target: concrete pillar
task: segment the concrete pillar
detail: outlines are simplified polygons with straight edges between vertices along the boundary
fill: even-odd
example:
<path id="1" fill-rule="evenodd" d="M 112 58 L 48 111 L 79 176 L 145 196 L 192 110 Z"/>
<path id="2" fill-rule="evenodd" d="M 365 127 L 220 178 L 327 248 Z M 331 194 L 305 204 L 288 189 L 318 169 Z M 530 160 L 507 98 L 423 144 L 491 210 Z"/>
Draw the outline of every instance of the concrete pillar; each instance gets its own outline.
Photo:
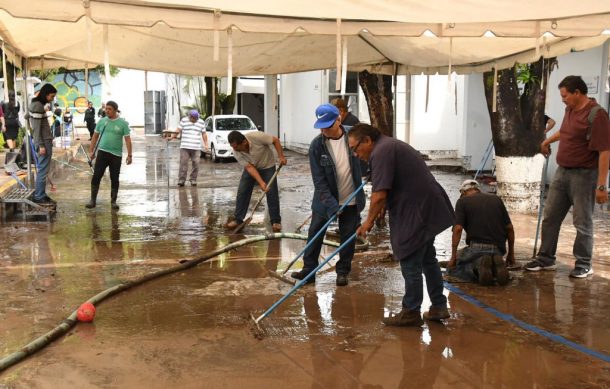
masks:
<path id="1" fill-rule="evenodd" d="M 264 132 L 277 137 L 281 139 L 279 131 L 279 112 L 278 101 L 277 74 L 265 75 L 264 102 Z"/>

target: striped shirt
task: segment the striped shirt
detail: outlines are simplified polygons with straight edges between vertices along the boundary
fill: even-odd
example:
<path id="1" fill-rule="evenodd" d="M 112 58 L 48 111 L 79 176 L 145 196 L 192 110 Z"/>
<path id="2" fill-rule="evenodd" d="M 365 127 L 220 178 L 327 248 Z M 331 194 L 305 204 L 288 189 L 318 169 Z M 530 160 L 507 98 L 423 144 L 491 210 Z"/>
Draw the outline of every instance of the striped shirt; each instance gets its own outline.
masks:
<path id="1" fill-rule="evenodd" d="M 200 118 L 194 123 L 191 122 L 188 116 L 181 119 L 179 127 L 181 132 L 181 142 L 180 147 L 181 149 L 198 150 L 203 150 L 202 139 L 202 134 L 205 130 L 204 122 Z"/>

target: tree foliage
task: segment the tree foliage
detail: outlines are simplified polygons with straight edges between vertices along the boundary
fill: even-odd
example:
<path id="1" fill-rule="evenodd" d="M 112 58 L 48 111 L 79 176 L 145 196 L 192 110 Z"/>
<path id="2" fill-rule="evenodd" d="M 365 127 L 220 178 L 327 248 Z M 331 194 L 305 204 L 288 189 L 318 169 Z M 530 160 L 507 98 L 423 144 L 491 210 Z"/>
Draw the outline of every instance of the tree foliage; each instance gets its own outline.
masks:
<path id="1" fill-rule="evenodd" d="M 206 88 L 205 77 L 197 76 L 184 76 L 184 82 L 183 91 L 190 97 L 194 100 L 194 103 L 183 107 L 187 110 L 196 109 L 200 114 L 202 118 L 205 118 L 210 111 L 207 106 L 206 99 Z"/>
<path id="2" fill-rule="evenodd" d="M 57 74 L 73 72 L 84 72 L 86 69 L 69 69 L 62 67 L 58 68 L 47 69 L 37 70 L 33 70 L 32 75 L 40 79 L 49 81 L 54 78 Z M 119 68 L 111 65 L 109 70 L 111 77 L 116 77 L 120 72 Z M 105 70 L 103 65 L 99 65 L 94 68 L 90 68 L 89 71 L 97 71 L 104 75 Z"/>

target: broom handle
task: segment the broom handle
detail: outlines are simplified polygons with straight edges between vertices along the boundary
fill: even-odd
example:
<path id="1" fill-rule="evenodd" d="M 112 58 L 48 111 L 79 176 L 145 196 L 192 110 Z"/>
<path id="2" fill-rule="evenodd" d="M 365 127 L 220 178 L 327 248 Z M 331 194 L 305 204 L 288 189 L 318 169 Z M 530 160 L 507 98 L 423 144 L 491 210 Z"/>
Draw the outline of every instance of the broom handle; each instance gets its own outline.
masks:
<path id="1" fill-rule="evenodd" d="M 548 166 L 549 158 L 551 157 L 546 157 L 545 163 L 544 163 L 542 175 L 541 179 L 540 200 L 539 205 L 537 226 L 536 230 L 535 241 L 532 258 L 536 258 L 536 254 L 538 241 L 544 204 L 544 195 L 546 188 L 546 178 Z"/>
<path id="2" fill-rule="evenodd" d="M 266 196 L 267 192 L 266 190 L 260 197 L 253 208 L 251 212 L 249 217 L 247 218 L 239 225 L 233 230 L 233 234 L 240 232 L 245 226 L 249 224 L 256 210 L 263 199 Z M 274 174 L 266 185 L 267 185 L 267 190 L 268 190 L 275 180 L 282 166 L 281 164 L 276 170 Z"/>
<path id="3" fill-rule="evenodd" d="M 328 227 L 337 217 L 340 212 L 349 204 L 356 195 L 365 185 L 369 181 L 366 178 L 361 184 L 345 201 L 343 205 L 339 209 L 326 223 L 306 245 L 302 250 L 289 264 L 282 274 L 285 275 L 292 266 L 304 253 L 307 249 Z"/>
<path id="4" fill-rule="evenodd" d="M 262 196 L 260 196 L 260 197 L 252 210 L 250 216 L 250 218 L 252 218 L 254 213 L 266 195 L 269 189 L 273 184 L 279 172 L 282 167 L 282 165 L 280 165 L 276 170 L 274 174 L 266 185 L 267 189 L 267 191 L 263 192 Z"/>

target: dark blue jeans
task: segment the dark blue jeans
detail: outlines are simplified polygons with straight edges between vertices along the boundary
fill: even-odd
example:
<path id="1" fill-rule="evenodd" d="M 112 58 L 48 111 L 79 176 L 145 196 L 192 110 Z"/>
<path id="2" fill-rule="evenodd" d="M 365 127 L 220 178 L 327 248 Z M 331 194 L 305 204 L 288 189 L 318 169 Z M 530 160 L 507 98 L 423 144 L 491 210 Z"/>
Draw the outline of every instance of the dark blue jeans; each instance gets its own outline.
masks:
<path id="1" fill-rule="evenodd" d="M 355 205 L 345 207 L 338 219 L 340 239 L 341 243 L 349 239 L 356 231 L 360 223 L 360 215 Z M 325 230 L 306 250 L 303 258 L 304 262 L 303 271 L 310 272 L 318 266 L 318 262 L 325 233 Z M 351 270 L 351 264 L 355 250 L 355 240 L 353 240 L 339 252 L 340 258 L 336 265 L 336 273 L 342 275 L 348 275 Z M 321 216 L 314 212 L 312 218 L 308 234 L 308 244 L 329 219 Z"/>
<path id="2" fill-rule="evenodd" d="M 422 271 L 426 278 L 426 284 L 428 293 L 433 307 L 446 307 L 447 300 L 443 293 L 444 286 L 441 271 L 436 257 L 436 253 L 434 245 L 434 239 L 431 239 L 410 255 L 404 258 L 400 258 L 400 264 L 403 277 L 405 281 L 405 294 L 402 302 L 403 308 L 412 311 L 420 311 L 423 298 L 423 282 Z"/>
<path id="3" fill-rule="evenodd" d="M 36 155 L 38 156 L 31 156 L 38 159 L 37 172 L 35 187 L 35 191 L 33 195 L 33 200 L 43 200 L 47 196 L 46 191 L 46 186 L 47 178 L 52 158 L 52 154 L 53 148 L 52 140 L 48 140 L 43 142 L 46 152 L 44 156 Z"/>
<path id="4" fill-rule="evenodd" d="M 240 181 L 237 194 L 235 214 L 235 222 L 242 223 L 246 216 L 252 193 L 254 187 L 257 183 L 255 179 L 244 169 Z M 277 183 L 277 177 L 276 179 L 266 194 L 267 204 L 271 223 L 281 223 L 280 207 L 279 202 L 279 195 Z M 258 172 L 263 180 L 268 183 L 275 172 L 276 168 L 274 166 L 266 169 L 257 169 Z"/>

